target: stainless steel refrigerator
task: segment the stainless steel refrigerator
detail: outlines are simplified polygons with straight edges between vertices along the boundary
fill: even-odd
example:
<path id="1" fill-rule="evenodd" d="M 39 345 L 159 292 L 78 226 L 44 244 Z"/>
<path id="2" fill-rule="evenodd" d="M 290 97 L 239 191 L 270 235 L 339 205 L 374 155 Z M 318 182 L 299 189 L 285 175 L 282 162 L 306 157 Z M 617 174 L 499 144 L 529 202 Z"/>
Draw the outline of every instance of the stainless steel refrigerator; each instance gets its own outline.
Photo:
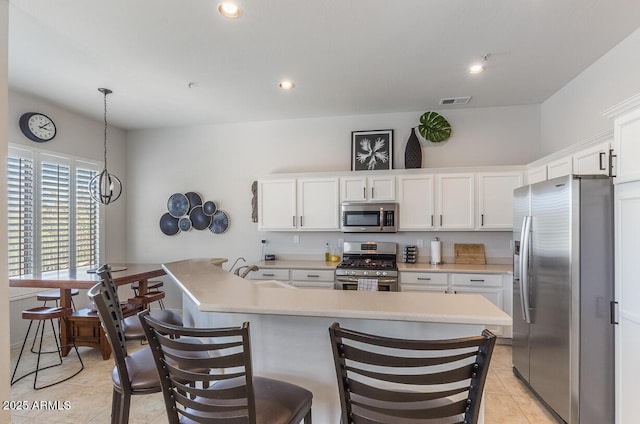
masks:
<path id="1" fill-rule="evenodd" d="M 601 424 L 614 422 L 614 335 L 612 309 L 614 296 L 613 239 L 613 185 L 607 176 L 578 176 L 572 175 L 517 188 L 514 193 L 513 370 L 558 417 L 570 424 Z"/>

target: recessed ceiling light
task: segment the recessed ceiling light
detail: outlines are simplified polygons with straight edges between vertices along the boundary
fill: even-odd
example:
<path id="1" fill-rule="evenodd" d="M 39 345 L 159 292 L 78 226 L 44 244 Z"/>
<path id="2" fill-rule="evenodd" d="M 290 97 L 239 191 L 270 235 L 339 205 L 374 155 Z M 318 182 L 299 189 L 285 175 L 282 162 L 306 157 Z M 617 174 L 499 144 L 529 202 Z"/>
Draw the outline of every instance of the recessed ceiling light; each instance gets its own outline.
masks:
<path id="1" fill-rule="evenodd" d="M 485 69 L 485 67 L 481 64 L 475 64 L 471 66 L 470 66 L 468 70 L 469 73 L 472 74 L 478 74 L 484 71 Z"/>
<path id="2" fill-rule="evenodd" d="M 219 13 L 223 16 L 230 19 L 235 19 L 240 17 L 242 13 L 241 9 L 235 4 L 230 2 L 224 2 L 218 5 L 218 9 Z"/>
<path id="3" fill-rule="evenodd" d="M 294 88 L 295 86 L 294 82 L 287 80 L 282 80 L 278 85 L 278 87 L 284 90 L 290 90 Z"/>

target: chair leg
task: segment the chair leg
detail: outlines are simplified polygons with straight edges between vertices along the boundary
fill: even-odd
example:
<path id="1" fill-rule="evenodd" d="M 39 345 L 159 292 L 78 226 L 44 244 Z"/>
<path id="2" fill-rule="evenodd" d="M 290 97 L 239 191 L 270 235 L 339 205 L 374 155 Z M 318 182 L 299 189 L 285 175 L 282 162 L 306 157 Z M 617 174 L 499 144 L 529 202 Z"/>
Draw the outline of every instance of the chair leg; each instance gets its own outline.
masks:
<path id="1" fill-rule="evenodd" d="M 312 412 L 311 407 L 308 412 L 304 418 L 304 424 L 312 424 Z"/>
<path id="2" fill-rule="evenodd" d="M 77 371 L 70 375 L 65 378 L 43 386 L 37 387 L 36 385 L 39 366 L 40 355 L 38 355 L 38 364 L 36 368 L 35 376 L 34 381 L 34 389 L 37 390 L 53 386 L 68 380 L 79 374 L 84 368 L 84 364 L 78 350 L 77 345 L 73 342 L 73 347 L 80 363 L 80 367 Z M 55 341 L 56 341 L 57 350 L 59 358 L 59 363 L 54 365 L 42 368 L 43 370 L 51 367 L 56 366 L 62 365 L 61 344 L 60 346 L 58 335 L 56 335 L 55 328 L 52 320 L 50 320 Z M 44 324 L 43 326 L 43 330 L 41 334 L 40 351 L 42 350 L 42 339 L 44 331 Z"/>
<path id="3" fill-rule="evenodd" d="M 120 424 L 128 424 L 129 420 L 131 394 L 123 393 L 121 398 L 120 413 Z"/>
<path id="4" fill-rule="evenodd" d="M 16 380 L 14 380 L 24 349 L 31 329 L 33 323 L 32 319 L 29 324 L 28 330 L 26 334 L 20 351 L 19 356 L 13 371 L 11 379 L 11 385 L 12 385 L 16 382 L 24 377 L 26 377 L 26 375 L 21 377 Z M 34 338 L 34 344 L 35 342 L 35 336 Z M 37 333 L 36 331 L 36 335 L 37 337 Z"/>

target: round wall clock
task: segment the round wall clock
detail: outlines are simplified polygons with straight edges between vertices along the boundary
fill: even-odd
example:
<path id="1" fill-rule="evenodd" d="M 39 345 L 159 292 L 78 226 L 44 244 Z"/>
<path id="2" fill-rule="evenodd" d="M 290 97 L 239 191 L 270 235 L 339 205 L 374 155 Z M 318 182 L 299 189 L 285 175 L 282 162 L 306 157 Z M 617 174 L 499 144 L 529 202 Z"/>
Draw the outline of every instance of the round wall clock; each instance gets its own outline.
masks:
<path id="1" fill-rule="evenodd" d="M 44 142 L 52 140 L 56 134 L 56 128 L 52 119 L 42 113 L 29 112 L 24 114 L 20 117 L 19 124 L 21 130 L 26 137 L 35 142 Z"/>

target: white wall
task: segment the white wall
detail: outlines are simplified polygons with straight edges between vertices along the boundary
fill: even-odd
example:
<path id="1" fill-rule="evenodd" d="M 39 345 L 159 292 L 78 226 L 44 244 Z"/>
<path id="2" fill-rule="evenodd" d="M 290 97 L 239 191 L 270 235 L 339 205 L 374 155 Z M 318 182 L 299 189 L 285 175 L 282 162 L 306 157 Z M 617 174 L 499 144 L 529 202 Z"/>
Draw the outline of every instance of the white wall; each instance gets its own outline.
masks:
<path id="1" fill-rule="evenodd" d="M 8 107 L 7 94 L 8 77 L 7 72 L 8 30 L 8 1 L 0 1 L 0 156 L 1 160 L 0 171 L 6 176 L 7 138 Z M 7 246 L 4 242 L 0 247 L 0 274 L 2 281 L 0 285 L 0 334 L 7 334 L 9 330 L 9 292 L 7 275 Z M 0 390 L 0 400 L 10 400 L 10 367 L 9 342 L 5 336 L 0 343 Z M 0 222 L 7 222 L 6 178 L 1 178 L 0 183 Z M 10 422 L 10 411 L 0 410 L 0 422 Z M 7 225 L 0 225 L 0 239 L 7 240 Z"/>
<path id="2" fill-rule="evenodd" d="M 613 128 L 613 121 L 600 115 L 603 111 L 640 92 L 640 29 L 638 29 L 542 104 L 541 135 L 541 153 L 546 155 L 596 135 Z"/>

